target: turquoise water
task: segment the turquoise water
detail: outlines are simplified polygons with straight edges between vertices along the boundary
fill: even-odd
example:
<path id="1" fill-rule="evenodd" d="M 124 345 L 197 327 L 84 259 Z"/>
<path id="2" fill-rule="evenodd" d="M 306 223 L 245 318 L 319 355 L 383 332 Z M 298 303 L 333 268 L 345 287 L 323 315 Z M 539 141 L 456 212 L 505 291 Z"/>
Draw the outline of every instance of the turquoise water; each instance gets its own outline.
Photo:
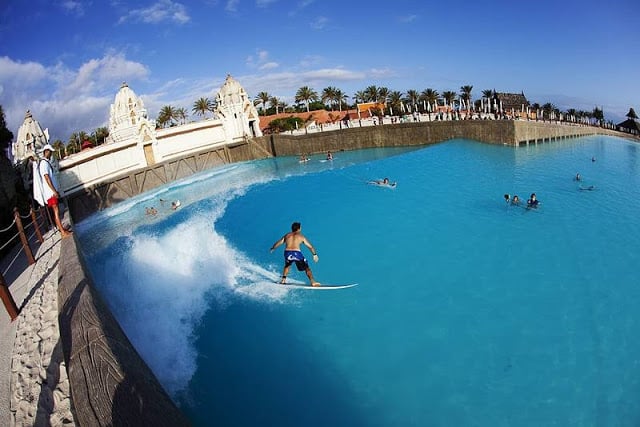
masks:
<path id="1" fill-rule="evenodd" d="M 127 201 L 81 222 L 76 229 L 95 281 L 135 346 L 194 425 L 367 426 L 585 426 L 637 426 L 640 422 L 640 340 L 636 339 L 640 323 L 640 290 L 635 270 L 640 261 L 640 146 L 618 138 L 592 137 L 515 149 L 459 140 L 417 149 L 383 149 L 336 153 L 334 162 L 321 162 L 318 155 L 305 165 L 290 157 L 225 166 Z M 356 288 L 324 292 L 291 290 L 271 284 L 282 272 L 282 248 L 270 254 L 269 246 L 289 230 L 292 221 L 301 221 L 303 232 L 318 250 L 320 262 L 311 266 L 318 281 L 335 284 L 359 282 Z M 505 204 L 504 192 L 525 199 L 535 191 L 542 205 L 535 211 Z M 366 181 L 387 176 L 399 183 L 395 189 L 367 185 Z M 289 278 L 302 284 L 307 278 L 292 267 Z M 182 201 L 177 212 L 158 199 Z M 160 211 L 155 217 L 144 215 L 144 208 L 153 205 Z M 579 171 L 584 181 L 572 180 Z"/>

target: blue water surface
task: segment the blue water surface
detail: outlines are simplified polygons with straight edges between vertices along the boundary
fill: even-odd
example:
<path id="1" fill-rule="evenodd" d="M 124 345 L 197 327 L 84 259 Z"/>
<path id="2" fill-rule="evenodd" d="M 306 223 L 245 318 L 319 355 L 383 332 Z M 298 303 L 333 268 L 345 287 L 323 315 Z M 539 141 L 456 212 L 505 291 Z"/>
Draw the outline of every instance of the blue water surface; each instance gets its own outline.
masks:
<path id="1" fill-rule="evenodd" d="M 640 145 L 622 139 L 599 136 L 518 148 L 458 140 L 420 148 L 379 149 L 337 153 L 331 163 L 318 156 L 303 164 L 290 157 L 227 165 L 139 196 L 90 217 L 76 227 L 93 279 L 135 346 L 194 425 L 365 426 L 585 426 L 635 426 L 640 424 L 640 339 L 640 296 L 636 268 L 640 260 Z M 270 254 L 269 247 L 289 230 L 292 221 L 301 221 L 302 231 L 318 250 L 320 261 L 311 265 L 316 279 L 325 284 L 360 283 L 356 288 L 323 292 L 289 289 L 274 284 L 282 270 L 282 247 Z M 536 210 L 505 204 L 503 194 L 516 194 L 524 201 L 535 191 L 542 205 Z M 385 176 L 398 183 L 394 189 L 366 183 Z M 306 283 L 305 275 L 291 267 L 290 282 Z M 144 215 L 150 205 L 159 209 L 156 216 Z M 170 209 L 171 200 L 181 200 L 179 210 Z"/>

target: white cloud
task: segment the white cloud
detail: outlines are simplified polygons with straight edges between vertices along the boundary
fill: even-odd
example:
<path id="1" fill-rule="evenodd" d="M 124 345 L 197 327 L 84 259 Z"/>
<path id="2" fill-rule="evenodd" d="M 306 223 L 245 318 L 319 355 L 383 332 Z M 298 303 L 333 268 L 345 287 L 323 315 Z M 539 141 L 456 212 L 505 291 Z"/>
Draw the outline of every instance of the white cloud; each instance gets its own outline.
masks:
<path id="1" fill-rule="evenodd" d="M 327 18 L 323 16 L 319 16 L 310 23 L 311 28 L 315 30 L 320 30 L 324 28 L 328 22 L 328 18 Z"/>
<path id="2" fill-rule="evenodd" d="M 259 70 L 268 70 L 277 68 L 279 65 L 278 63 L 274 62 L 268 62 L 264 64 L 262 64 L 259 68 Z"/>
<path id="3" fill-rule="evenodd" d="M 239 1 L 240 0 L 228 0 L 226 4 L 225 9 L 228 12 L 236 12 Z"/>
<path id="4" fill-rule="evenodd" d="M 120 53 L 107 53 L 104 57 L 97 59 L 92 59 L 82 65 L 77 72 L 72 82 L 70 82 L 67 88 L 63 88 L 60 92 L 72 96 L 77 96 L 77 94 L 90 93 L 97 90 L 100 91 L 113 87 L 118 83 L 123 81 L 132 80 L 143 79 L 147 77 L 149 73 L 148 69 L 140 63 L 128 60 Z"/>
<path id="5" fill-rule="evenodd" d="M 62 8 L 66 11 L 75 15 L 80 16 L 84 15 L 84 8 L 86 5 L 81 2 L 77 1 L 70 0 L 66 0 L 61 3 Z"/>
<path id="6" fill-rule="evenodd" d="M 271 4 L 276 2 L 278 0 L 256 0 L 256 6 L 260 8 L 268 7 Z"/>
<path id="7" fill-rule="evenodd" d="M 277 62 L 269 61 L 269 52 L 261 49 L 256 49 L 256 55 L 249 55 L 246 60 L 246 65 L 251 68 L 257 68 L 260 70 L 266 70 L 276 68 L 280 65 Z"/>
<path id="8" fill-rule="evenodd" d="M 43 127 L 49 127 L 52 138 L 65 140 L 72 132 L 79 130 L 89 131 L 105 124 L 108 118 L 110 104 L 113 100 L 121 82 L 125 80 L 145 80 L 150 72 L 143 64 L 128 60 L 121 54 L 110 52 L 101 58 L 89 60 L 77 69 L 71 69 L 61 62 L 49 67 L 35 62 L 20 63 L 8 57 L 0 57 L 0 79 L 3 89 L 3 97 L 2 102 L 9 128 L 15 135 L 24 118 L 25 112 L 30 110 Z"/>
<path id="9" fill-rule="evenodd" d="M 410 23 L 415 21 L 418 17 L 418 15 L 406 15 L 398 18 L 398 21 L 402 23 Z"/>
<path id="10" fill-rule="evenodd" d="M 188 14 L 184 5 L 180 3 L 169 0 L 159 0 L 158 2 L 146 8 L 130 10 L 128 14 L 123 16 L 119 19 L 119 23 L 122 23 L 128 20 L 139 22 L 150 23 L 154 24 L 166 21 L 172 21 L 179 24 L 184 24 L 190 21 L 190 17 Z"/>

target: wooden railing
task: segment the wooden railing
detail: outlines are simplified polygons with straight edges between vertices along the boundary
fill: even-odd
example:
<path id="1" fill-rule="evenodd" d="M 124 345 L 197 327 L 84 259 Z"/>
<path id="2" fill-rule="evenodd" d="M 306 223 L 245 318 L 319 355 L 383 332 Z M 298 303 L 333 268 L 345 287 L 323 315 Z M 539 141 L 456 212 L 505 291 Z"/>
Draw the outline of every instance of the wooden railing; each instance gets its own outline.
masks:
<path id="1" fill-rule="evenodd" d="M 10 244 L 19 238 L 23 247 L 14 255 L 5 271 L 0 272 L 0 297 L 6 310 L 12 321 L 16 319 L 20 312 L 11 294 L 7 283 L 5 277 L 9 269 L 13 267 L 15 262 L 22 253 L 26 256 L 29 265 L 35 264 L 35 258 L 29 242 L 35 235 L 40 243 L 45 242 L 40 228 L 42 224 L 38 223 L 47 221 L 45 213 L 47 208 L 42 208 L 37 211 L 30 209 L 29 215 L 21 216 L 18 209 L 14 207 L 14 219 L 10 225 L 4 229 L 0 230 L 0 234 L 9 233 L 16 227 L 17 232 L 9 237 L 0 248 L 1 251 L 9 247 Z M 28 235 L 27 232 L 30 227 L 33 227 L 33 234 Z M 24 219 L 30 219 L 26 226 L 22 224 Z"/>

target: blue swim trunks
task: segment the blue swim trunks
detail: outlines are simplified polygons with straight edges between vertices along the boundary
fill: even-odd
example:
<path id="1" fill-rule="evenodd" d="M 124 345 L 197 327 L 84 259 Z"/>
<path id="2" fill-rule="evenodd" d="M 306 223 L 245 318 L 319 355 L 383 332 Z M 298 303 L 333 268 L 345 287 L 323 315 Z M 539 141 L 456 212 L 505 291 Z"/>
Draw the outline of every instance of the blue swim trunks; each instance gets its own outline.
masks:
<path id="1" fill-rule="evenodd" d="M 289 267 L 291 264 L 295 262 L 297 267 L 298 271 L 304 271 L 309 268 L 308 263 L 301 251 L 289 250 L 285 250 L 284 253 L 285 263 L 285 267 Z"/>

